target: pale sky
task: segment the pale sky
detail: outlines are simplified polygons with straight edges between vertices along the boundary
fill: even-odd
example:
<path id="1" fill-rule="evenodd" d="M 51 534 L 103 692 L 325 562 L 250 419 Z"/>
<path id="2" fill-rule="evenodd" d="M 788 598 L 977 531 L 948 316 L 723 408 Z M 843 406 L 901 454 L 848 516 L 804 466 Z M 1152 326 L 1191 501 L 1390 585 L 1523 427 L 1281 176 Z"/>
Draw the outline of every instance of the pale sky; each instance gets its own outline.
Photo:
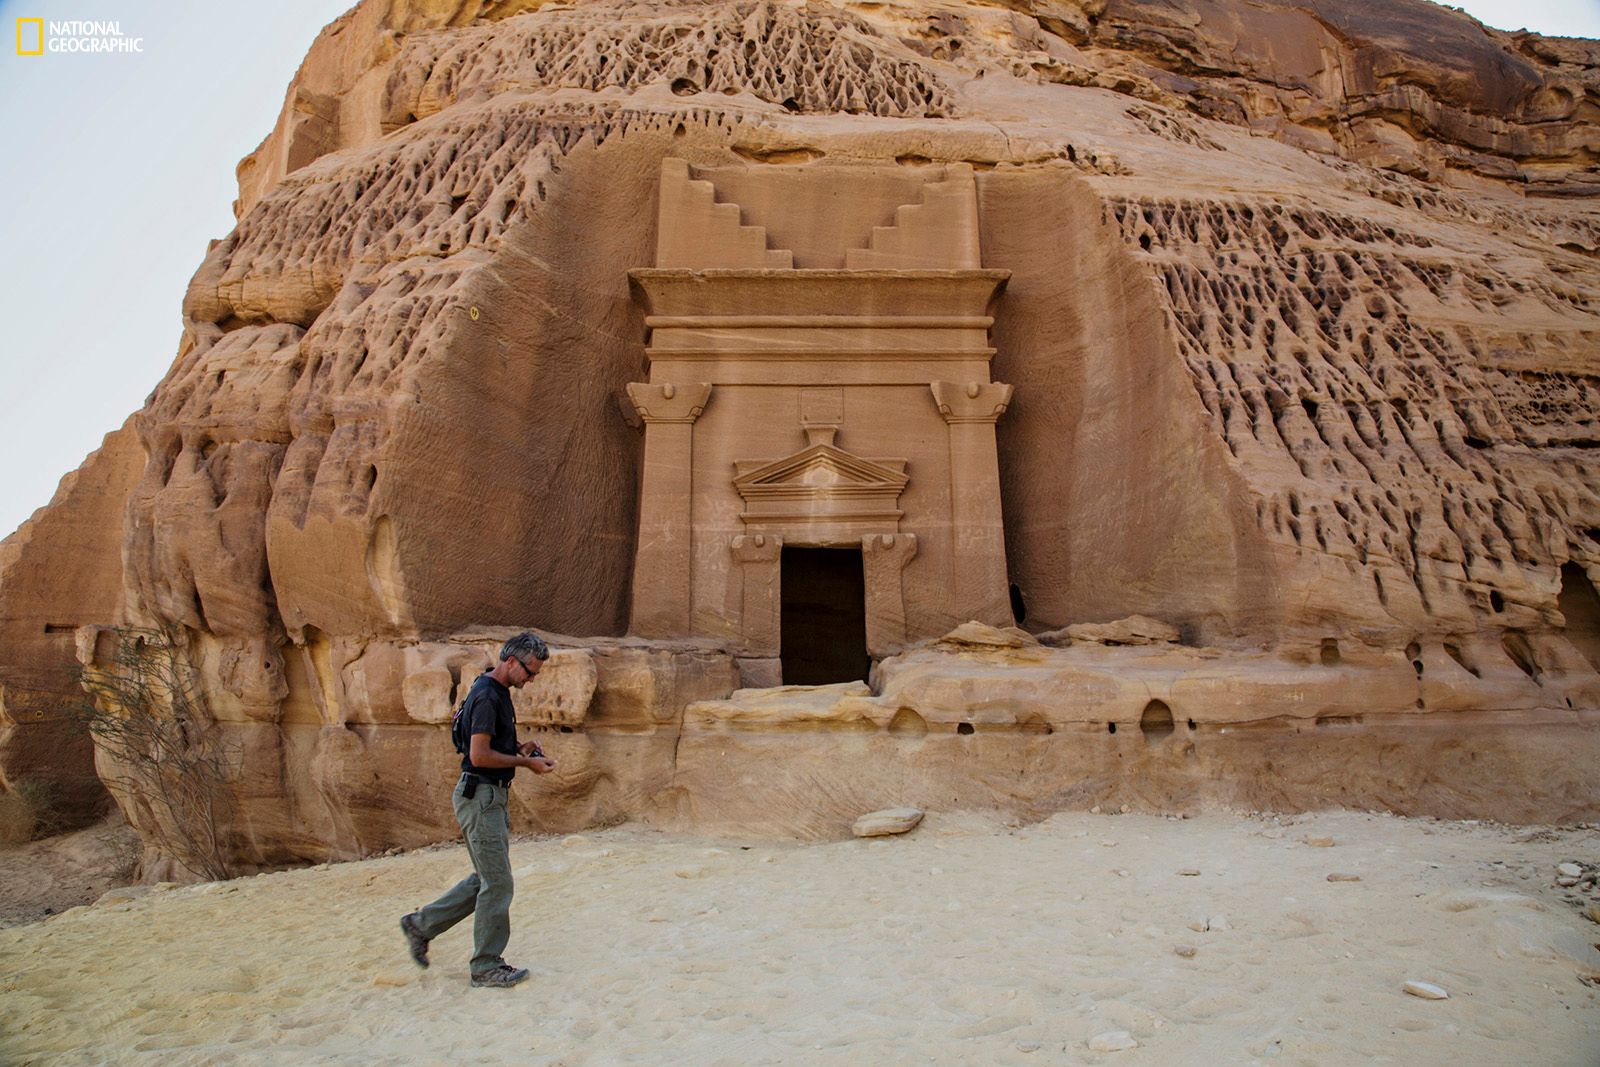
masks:
<path id="1" fill-rule="evenodd" d="M 0 309 L 0 537 L 50 500 L 58 481 L 142 404 L 177 354 L 182 296 L 210 241 L 233 229 L 234 167 L 270 132 L 295 69 L 321 28 L 349 7 L 351 0 L 283 0 L 248 5 L 217 0 L 0 0 L 0 246 L 5 249 Z M 1600 0 L 1476 0 L 1460 6 L 1490 26 L 1600 39 Z M 116 21 L 123 36 L 142 38 L 142 53 L 16 55 L 18 19 Z"/>

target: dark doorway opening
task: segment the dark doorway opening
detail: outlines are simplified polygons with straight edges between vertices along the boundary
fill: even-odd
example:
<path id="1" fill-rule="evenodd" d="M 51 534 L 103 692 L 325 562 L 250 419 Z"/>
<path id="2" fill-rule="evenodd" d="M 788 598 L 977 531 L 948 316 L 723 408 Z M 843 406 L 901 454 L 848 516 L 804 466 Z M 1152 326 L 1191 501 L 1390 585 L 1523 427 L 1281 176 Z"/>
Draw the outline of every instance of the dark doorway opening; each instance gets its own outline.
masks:
<path id="1" fill-rule="evenodd" d="M 1566 621 L 1565 636 L 1589 661 L 1596 669 L 1600 671 L 1600 596 L 1588 578 L 1584 566 L 1569 561 L 1561 567 L 1561 585 L 1558 597 L 1558 606 Z"/>
<path id="2" fill-rule="evenodd" d="M 864 569 L 860 549 L 784 547 L 781 556 L 781 651 L 783 682 L 789 685 L 817 685 L 866 679 L 871 664 L 866 645 Z"/>

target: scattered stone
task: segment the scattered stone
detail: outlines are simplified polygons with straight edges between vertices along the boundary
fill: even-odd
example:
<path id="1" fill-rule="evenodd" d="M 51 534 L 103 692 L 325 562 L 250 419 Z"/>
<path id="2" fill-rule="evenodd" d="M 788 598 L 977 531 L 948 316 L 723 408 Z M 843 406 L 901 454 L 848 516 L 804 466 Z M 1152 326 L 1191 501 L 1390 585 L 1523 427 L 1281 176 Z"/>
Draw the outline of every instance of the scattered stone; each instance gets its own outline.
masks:
<path id="1" fill-rule="evenodd" d="M 857 837 L 875 837 L 902 834 L 914 829 L 923 819 L 924 813 L 921 809 L 910 807 L 903 807 L 882 810 L 862 815 L 852 825 L 852 833 Z"/>
<path id="2" fill-rule="evenodd" d="M 1563 876 L 1556 879 L 1556 884 L 1561 887 L 1568 888 L 1575 886 L 1579 882 L 1577 877 Z"/>
<path id="3" fill-rule="evenodd" d="M 1027 1053 L 1037 1052 L 1042 1046 L 1041 1042 L 1033 1040 L 1020 1040 L 1016 1042 L 1016 1047 L 1020 1052 Z"/>
<path id="4" fill-rule="evenodd" d="M 376 987 L 391 987 L 395 988 L 407 986 L 412 983 L 412 976 L 405 974 L 391 972 L 378 974 L 373 980 L 372 985 Z"/>
<path id="5" fill-rule="evenodd" d="M 1020 648 L 1039 645 L 1039 641 L 1027 632 L 1015 627 L 998 628 L 975 621 L 968 621 L 939 639 L 938 644 L 984 648 Z"/>
<path id="6" fill-rule="evenodd" d="M 1119 877 L 1129 877 L 1129 872 L 1125 869 L 1115 869 L 1114 874 Z"/>
<path id="7" fill-rule="evenodd" d="M 1128 1050 L 1138 1047 L 1138 1043 L 1127 1030 L 1114 1030 L 1098 1034 L 1088 1040 L 1087 1046 L 1091 1051 L 1102 1052 L 1111 1052 Z"/>
<path id="8" fill-rule="evenodd" d="M 1581 866 L 1575 863 L 1569 862 L 1565 862 L 1557 865 L 1557 871 L 1559 875 L 1576 879 L 1583 874 Z"/>
<path id="9" fill-rule="evenodd" d="M 1361 876 L 1355 874 L 1335 872 L 1327 875 L 1325 879 L 1329 882 L 1361 882 Z"/>
<path id="10" fill-rule="evenodd" d="M 1196 877 L 1201 875 L 1200 869 L 1190 868 L 1179 869 L 1177 875 L 1185 877 Z"/>
<path id="11" fill-rule="evenodd" d="M 1320 836 L 1308 836 L 1303 839 L 1305 844 L 1311 847 L 1325 848 L 1334 846 L 1335 842 L 1332 837 Z"/>
<path id="12" fill-rule="evenodd" d="M 1590 902 L 1585 911 L 1586 916 L 1592 921 L 1596 923 L 1600 923 L 1600 902 Z"/>
<path id="13" fill-rule="evenodd" d="M 103 894 L 94 902 L 96 906 L 117 904 L 130 902 L 148 894 L 151 890 L 150 886 L 138 885 L 132 885 L 112 889 Z"/>
<path id="14" fill-rule="evenodd" d="M 1112 645 L 1145 645 L 1177 642 L 1181 635 L 1177 628 L 1147 616 L 1134 615 L 1124 619 L 1100 624 L 1077 624 L 1065 628 L 1064 634 L 1069 640 Z M 1060 643 L 1062 631 L 1053 631 L 1040 637 L 1047 643 Z"/>
<path id="15" fill-rule="evenodd" d="M 1403 985 L 1403 991 L 1409 994 L 1423 999 L 1434 1000 L 1448 999 L 1449 995 L 1445 989 L 1435 984 L 1414 980 L 1408 980 Z"/>
<path id="16" fill-rule="evenodd" d="M 1189 945 L 1176 945 L 1174 949 L 1175 954 L 1180 957 L 1186 959 L 1191 959 L 1195 957 L 1197 953 L 1197 947 Z"/>

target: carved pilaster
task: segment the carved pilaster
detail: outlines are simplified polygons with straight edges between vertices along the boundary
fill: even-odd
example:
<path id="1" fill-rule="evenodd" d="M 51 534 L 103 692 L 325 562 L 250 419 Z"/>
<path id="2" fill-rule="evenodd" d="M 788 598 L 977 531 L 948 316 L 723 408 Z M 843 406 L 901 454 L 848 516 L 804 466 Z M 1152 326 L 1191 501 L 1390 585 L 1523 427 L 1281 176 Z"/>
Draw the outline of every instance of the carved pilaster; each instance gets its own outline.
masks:
<path id="1" fill-rule="evenodd" d="M 740 615 L 741 647 L 751 657 L 775 657 L 780 655 L 781 625 L 781 560 L 782 538 L 774 534 L 758 534 L 733 536 L 730 547 L 742 589 Z"/>
<path id="2" fill-rule="evenodd" d="M 862 539 L 868 653 L 877 658 L 894 654 L 905 647 L 908 632 L 904 592 L 904 569 L 917 552 L 917 538 L 912 533 L 870 534 Z"/>
<path id="3" fill-rule="evenodd" d="M 646 429 L 638 548 L 635 561 L 631 631 L 640 635 L 659 637 L 687 636 L 691 631 L 691 551 L 692 439 L 693 425 L 708 401 L 712 387 L 704 382 L 686 385 L 630 383 L 627 392 Z"/>
<path id="4" fill-rule="evenodd" d="M 964 384 L 936 381 L 930 384 L 937 407 L 950 427 L 952 526 L 954 551 L 952 580 L 960 610 L 978 620 L 999 626 L 1012 623 L 1007 582 L 995 424 L 1008 405 L 1014 388 L 1009 384 L 972 382 Z"/>

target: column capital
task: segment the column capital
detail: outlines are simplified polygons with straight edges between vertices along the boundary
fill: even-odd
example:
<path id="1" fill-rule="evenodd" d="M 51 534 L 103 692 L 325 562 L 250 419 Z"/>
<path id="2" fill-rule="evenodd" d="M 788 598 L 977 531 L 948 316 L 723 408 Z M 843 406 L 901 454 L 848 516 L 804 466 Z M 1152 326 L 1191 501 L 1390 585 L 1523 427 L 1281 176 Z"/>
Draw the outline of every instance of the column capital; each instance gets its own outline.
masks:
<path id="1" fill-rule="evenodd" d="M 777 560 L 780 556 L 783 542 L 781 536 L 769 533 L 735 535 L 730 540 L 730 547 L 734 560 L 739 563 L 770 562 Z"/>
<path id="2" fill-rule="evenodd" d="M 890 533 L 870 534 L 863 537 L 860 543 L 864 554 L 868 557 L 890 559 L 899 567 L 903 567 L 917 554 L 918 544 L 917 535 L 908 533 Z"/>
<path id="3" fill-rule="evenodd" d="M 939 411 L 949 424 L 968 423 L 995 423 L 1006 409 L 1014 391 L 1010 384 L 973 382 L 963 384 L 935 380 L 930 386 Z"/>
<path id="4" fill-rule="evenodd" d="M 645 424 L 662 423 L 693 423 L 703 411 L 713 386 L 707 383 L 693 383 L 680 386 L 670 383 L 653 384 L 641 383 L 629 383 L 626 387 L 628 396 L 639 416 Z"/>

